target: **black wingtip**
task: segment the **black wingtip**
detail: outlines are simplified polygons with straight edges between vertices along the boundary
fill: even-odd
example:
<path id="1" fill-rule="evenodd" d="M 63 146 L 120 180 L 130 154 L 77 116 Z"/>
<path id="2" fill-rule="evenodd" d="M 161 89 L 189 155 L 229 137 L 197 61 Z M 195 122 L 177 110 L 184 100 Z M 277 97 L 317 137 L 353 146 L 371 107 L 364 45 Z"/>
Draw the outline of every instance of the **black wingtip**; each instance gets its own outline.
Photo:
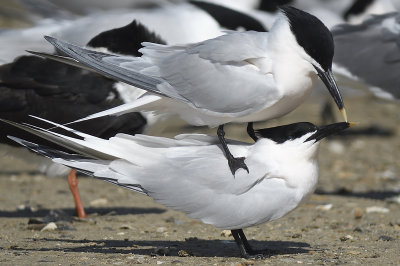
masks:
<path id="1" fill-rule="evenodd" d="M 21 127 L 21 125 L 15 122 L 8 120 L 0 118 L 0 121 L 8 124 L 11 125 L 18 127 Z"/>
<path id="2" fill-rule="evenodd" d="M 23 146 L 26 146 L 24 145 L 23 144 L 22 139 L 20 139 L 16 137 L 8 135 L 7 134 L 7 138 L 8 138 L 17 143 Z"/>
<path id="3" fill-rule="evenodd" d="M 37 153 L 53 160 L 54 156 L 51 156 L 49 153 L 45 152 L 45 149 L 42 149 L 38 144 L 21 139 L 20 138 L 8 135 L 6 137 L 17 143 L 36 153 Z"/>
<path id="4" fill-rule="evenodd" d="M 58 150 L 44 145 L 41 145 L 21 139 L 17 137 L 11 136 L 6 136 L 10 139 L 32 151 L 48 158 L 51 159 L 59 158 L 67 160 L 88 160 L 89 158 L 85 156 L 77 154 L 69 153 Z"/>
<path id="5" fill-rule="evenodd" d="M 56 38 L 46 35 L 44 35 L 44 40 L 45 38 L 48 42 L 52 42 L 56 40 Z"/>
<path id="6" fill-rule="evenodd" d="M 61 45 L 59 44 L 63 42 L 53 37 L 46 35 L 45 34 L 44 39 L 54 46 Z"/>
<path id="7" fill-rule="evenodd" d="M 30 50 L 25 50 L 26 52 L 34 55 L 37 56 L 45 58 L 47 58 L 49 54 L 41 52 L 34 51 Z"/>

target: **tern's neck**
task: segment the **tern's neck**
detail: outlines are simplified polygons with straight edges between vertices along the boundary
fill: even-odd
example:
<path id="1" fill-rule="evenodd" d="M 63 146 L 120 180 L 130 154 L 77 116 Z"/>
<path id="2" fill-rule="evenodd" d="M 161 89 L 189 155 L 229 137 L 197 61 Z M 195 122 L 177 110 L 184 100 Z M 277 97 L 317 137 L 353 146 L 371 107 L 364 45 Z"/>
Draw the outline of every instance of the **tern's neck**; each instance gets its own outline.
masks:
<path id="1" fill-rule="evenodd" d="M 271 140 L 267 139 L 259 139 L 253 146 L 251 155 L 262 161 L 269 173 L 273 176 L 282 177 L 289 187 L 295 188 L 305 193 L 301 193 L 298 195 L 309 195 L 315 188 L 318 177 L 318 164 L 317 159 L 318 147 L 318 143 L 304 142 L 304 138 L 292 141 L 290 140 L 281 144 L 277 144 Z"/>
<path id="2" fill-rule="evenodd" d="M 311 59 L 304 50 L 297 42 L 295 37 L 291 31 L 290 26 L 286 18 L 282 15 L 275 23 L 271 29 L 269 43 L 273 58 L 274 66 L 273 65 L 275 79 L 278 85 L 284 94 L 294 96 L 297 94 L 306 94 L 312 90 L 313 83 L 317 76 L 314 68 L 310 62 Z"/>

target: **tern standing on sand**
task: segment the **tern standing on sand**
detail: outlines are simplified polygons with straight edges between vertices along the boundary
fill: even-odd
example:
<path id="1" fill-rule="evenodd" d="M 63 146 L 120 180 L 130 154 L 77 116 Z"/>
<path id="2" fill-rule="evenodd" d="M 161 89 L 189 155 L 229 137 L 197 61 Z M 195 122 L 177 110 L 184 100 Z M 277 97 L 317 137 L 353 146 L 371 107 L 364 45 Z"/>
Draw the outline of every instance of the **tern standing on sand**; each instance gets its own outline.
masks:
<path id="1" fill-rule="evenodd" d="M 231 229 L 243 257 L 247 257 L 263 253 L 251 249 L 242 230 L 244 228 L 279 219 L 294 209 L 314 191 L 318 178 L 317 150 L 319 141 L 325 137 L 339 132 L 349 127 L 350 123 L 343 122 L 321 127 L 304 122 L 264 129 L 255 131 L 260 138 L 253 144 L 232 141 L 228 141 L 229 148 L 238 155 L 246 157 L 245 161 L 251 172 L 239 171 L 233 180 L 223 152 L 220 148 L 218 138 L 200 134 L 179 136 L 175 139 L 140 135 L 131 136 L 124 134 L 119 134 L 107 140 L 82 133 L 54 123 L 53 124 L 73 133 L 77 136 L 71 137 L 35 127 L 23 126 L 10 122 L 14 125 L 72 150 L 78 154 L 70 154 L 14 138 L 14 140 L 34 151 L 51 158 L 57 162 L 104 180 L 149 196 L 172 209 L 184 212 L 190 217 L 223 229 Z"/>

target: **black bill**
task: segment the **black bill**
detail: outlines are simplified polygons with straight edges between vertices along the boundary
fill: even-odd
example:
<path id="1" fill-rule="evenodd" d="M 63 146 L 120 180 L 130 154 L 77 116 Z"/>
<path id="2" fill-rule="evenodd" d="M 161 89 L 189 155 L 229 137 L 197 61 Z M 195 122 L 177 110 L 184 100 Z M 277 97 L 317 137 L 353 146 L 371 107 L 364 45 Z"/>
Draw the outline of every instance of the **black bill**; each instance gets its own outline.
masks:
<path id="1" fill-rule="evenodd" d="M 316 132 L 308 138 L 307 137 L 306 141 L 310 141 L 313 140 L 316 142 L 324 138 L 338 133 L 354 125 L 356 123 L 348 122 L 339 122 L 341 123 L 336 123 L 324 126 L 318 128 Z"/>

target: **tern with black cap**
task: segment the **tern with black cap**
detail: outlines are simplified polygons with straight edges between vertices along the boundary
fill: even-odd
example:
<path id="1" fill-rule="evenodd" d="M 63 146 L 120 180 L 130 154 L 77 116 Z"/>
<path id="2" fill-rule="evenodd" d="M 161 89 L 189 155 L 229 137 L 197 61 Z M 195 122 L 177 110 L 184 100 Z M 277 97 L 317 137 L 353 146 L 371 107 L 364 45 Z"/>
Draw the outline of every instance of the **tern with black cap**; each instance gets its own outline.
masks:
<path id="1" fill-rule="evenodd" d="M 346 121 L 347 119 L 343 101 L 331 71 L 334 47 L 331 33 L 319 19 L 312 15 L 292 7 L 282 7 L 280 14 L 269 32 L 230 32 L 216 38 L 192 44 L 168 46 L 144 42 L 144 47 L 140 51 L 143 55 L 139 57 L 130 57 L 97 52 L 76 46 L 50 37 L 45 38 L 53 45 L 69 57 L 58 57 L 50 56 L 54 59 L 91 69 L 102 74 L 149 91 L 136 101 L 77 120 L 81 121 L 108 115 L 118 115 L 135 111 L 151 111 L 175 113 L 190 124 L 200 126 L 218 127 L 218 135 L 233 175 L 240 168 L 250 171 L 244 162 L 245 158 L 234 156 L 225 144 L 223 125 L 235 121 L 241 123 L 263 121 L 279 117 L 291 112 L 305 100 L 312 90 L 315 81 L 318 75 L 327 87 Z M 249 132 L 254 132 L 250 125 Z M 35 53 L 44 56 L 48 55 L 41 53 Z"/>
<path id="2" fill-rule="evenodd" d="M 318 168 L 317 155 L 319 140 L 348 128 L 352 123 L 343 122 L 321 127 L 305 122 L 257 130 L 256 135 L 260 138 L 253 144 L 235 141 L 227 141 L 230 150 L 241 156 L 246 157 L 245 161 L 249 169 L 249 174 L 239 170 L 233 180 L 223 152 L 220 148 L 218 138 L 201 134 L 177 136 L 173 139 L 153 136 L 119 134 L 107 140 L 79 132 L 55 123 L 50 123 L 67 131 L 69 136 L 36 127 L 17 124 L 9 122 L 18 127 L 74 151 L 73 155 L 12 137 L 12 139 L 32 150 L 50 158 L 54 161 L 95 177 L 149 196 L 168 207 L 185 213 L 190 217 L 223 229 L 230 229 L 243 257 L 263 255 L 263 251 L 254 251 L 249 244 L 242 229 L 278 219 L 293 210 L 314 191 L 318 178 Z"/>

